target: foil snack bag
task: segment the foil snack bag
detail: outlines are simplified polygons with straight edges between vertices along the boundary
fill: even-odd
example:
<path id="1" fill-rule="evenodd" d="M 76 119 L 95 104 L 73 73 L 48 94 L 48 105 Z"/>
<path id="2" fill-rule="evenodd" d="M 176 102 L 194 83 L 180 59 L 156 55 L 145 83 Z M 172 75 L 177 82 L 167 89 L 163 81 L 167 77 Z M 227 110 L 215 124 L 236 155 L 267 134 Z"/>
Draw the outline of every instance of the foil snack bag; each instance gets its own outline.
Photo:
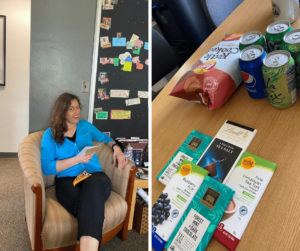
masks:
<path id="1" fill-rule="evenodd" d="M 239 66 L 239 57 L 240 53 L 239 46 L 239 39 L 244 34 L 233 34 L 231 35 L 226 35 L 222 41 L 213 47 L 199 60 L 192 66 L 190 70 L 183 75 L 173 89 L 170 95 L 196 102 L 206 105 L 209 110 L 221 107 L 228 99 L 242 82 L 243 78 Z"/>

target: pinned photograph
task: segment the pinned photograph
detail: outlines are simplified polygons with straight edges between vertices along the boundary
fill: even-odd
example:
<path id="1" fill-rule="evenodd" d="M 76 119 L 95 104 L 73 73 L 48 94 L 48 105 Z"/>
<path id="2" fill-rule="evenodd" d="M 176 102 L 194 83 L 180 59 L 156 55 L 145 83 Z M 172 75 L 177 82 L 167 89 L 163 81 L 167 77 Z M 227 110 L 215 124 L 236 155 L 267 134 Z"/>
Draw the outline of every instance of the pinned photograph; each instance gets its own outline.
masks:
<path id="1" fill-rule="evenodd" d="M 103 17 L 103 23 L 109 27 L 110 29 L 111 27 L 111 18 Z"/>
<path id="2" fill-rule="evenodd" d="M 104 100 L 109 99 L 109 95 L 107 94 L 106 93 L 106 88 L 99 88 L 98 91 L 98 99 Z"/>
<path id="3" fill-rule="evenodd" d="M 116 5 L 118 4 L 118 0 L 111 0 L 111 4 Z"/>
<path id="4" fill-rule="evenodd" d="M 116 35 L 116 36 L 118 39 L 122 37 L 122 33 L 121 32 L 117 32 Z"/>
<path id="5" fill-rule="evenodd" d="M 103 23 L 100 23 L 100 28 L 102 28 L 108 30 L 109 30 L 109 26 Z"/>
<path id="6" fill-rule="evenodd" d="M 95 114 L 96 114 L 103 111 L 103 108 L 101 107 L 97 108 L 94 108 L 94 110 Z"/>
<path id="7" fill-rule="evenodd" d="M 109 64 L 114 64 L 114 58 L 109 58 Z"/>
<path id="8" fill-rule="evenodd" d="M 103 84 L 109 82 L 109 81 L 107 77 L 107 72 L 101 72 L 99 73 L 98 82 L 99 80 L 101 84 Z"/>
<path id="9" fill-rule="evenodd" d="M 111 0 L 103 0 L 103 10 L 112 10 L 115 8 L 113 7 L 115 6 L 111 5 Z"/>
<path id="10" fill-rule="evenodd" d="M 109 37 L 107 36 L 103 37 L 100 37 L 100 41 L 101 45 L 102 48 L 106 48 L 111 47 L 111 43 L 109 41 Z"/>

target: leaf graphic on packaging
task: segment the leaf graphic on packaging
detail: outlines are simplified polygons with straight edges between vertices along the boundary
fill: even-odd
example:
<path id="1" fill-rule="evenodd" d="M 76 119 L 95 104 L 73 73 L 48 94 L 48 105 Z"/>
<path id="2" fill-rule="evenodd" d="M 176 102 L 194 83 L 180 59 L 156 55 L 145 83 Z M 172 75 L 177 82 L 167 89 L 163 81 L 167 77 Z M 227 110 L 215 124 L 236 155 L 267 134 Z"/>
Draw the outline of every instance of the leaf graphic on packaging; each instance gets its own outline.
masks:
<path id="1" fill-rule="evenodd" d="M 209 233 L 213 233 L 216 227 L 217 226 L 213 224 L 209 224 L 211 225 L 207 228 L 207 232 Z"/>

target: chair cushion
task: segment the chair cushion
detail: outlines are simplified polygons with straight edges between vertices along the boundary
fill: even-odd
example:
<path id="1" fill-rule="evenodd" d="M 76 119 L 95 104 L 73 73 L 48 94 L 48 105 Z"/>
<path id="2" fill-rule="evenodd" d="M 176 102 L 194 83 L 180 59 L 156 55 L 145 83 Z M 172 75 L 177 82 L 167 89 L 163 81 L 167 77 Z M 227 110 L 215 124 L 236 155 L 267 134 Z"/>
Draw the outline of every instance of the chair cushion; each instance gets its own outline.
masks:
<path id="1" fill-rule="evenodd" d="M 43 249 L 47 249 L 67 246 L 76 244 L 78 243 L 77 239 L 78 223 L 77 219 L 65 210 L 62 206 L 57 200 L 55 192 L 55 186 L 50 186 L 52 187 L 46 188 L 46 209 L 42 233 Z M 127 203 L 121 196 L 116 193 L 112 191 L 110 196 L 105 203 L 105 218 L 103 226 L 103 234 L 109 231 L 115 227 L 122 222 L 125 218 L 127 210 Z"/>

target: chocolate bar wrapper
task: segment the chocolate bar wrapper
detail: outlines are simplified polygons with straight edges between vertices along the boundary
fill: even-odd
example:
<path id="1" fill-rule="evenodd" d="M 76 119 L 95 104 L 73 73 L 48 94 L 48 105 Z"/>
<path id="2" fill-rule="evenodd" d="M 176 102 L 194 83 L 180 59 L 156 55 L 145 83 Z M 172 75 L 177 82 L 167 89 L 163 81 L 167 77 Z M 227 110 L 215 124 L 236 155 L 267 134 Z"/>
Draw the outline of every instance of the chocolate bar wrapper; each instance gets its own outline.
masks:
<path id="1" fill-rule="evenodd" d="M 180 221 L 176 227 L 165 247 L 169 251 L 204 251 L 210 240 L 225 211 L 231 200 L 234 194 L 234 190 L 219 182 L 207 176 L 188 207 Z"/>
<path id="2" fill-rule="evenodd" d="M 236 192 L 224 214 L 220 223 L 213 236 L 214 238 L 231 251 L 235 250 L 248 224 L 270 181 L 277 166 L 276 164 L 266 160 L 245 151 L 244 153 L 238 162 L 231 175 L 226 183 L 227 186 L 235 190 Z"/>
<path id="3" fill-rule="evenodd" d="M 152 248 L 156 251 L 162 251 L 164 247 L 176 226 L 201 185 L 208 172 L 195 164 L 187 160 L 183 160 L 181 164 L 164 190 L 152 208 Z"/>
<path id="4" fill-rule="evenodd" d="M 202 155 L 212 140 L 212 138 L 195 130 L 193 130 L 182 144 L 169 161 L 159 174 L 157 178 L 160 182 L 166 186 L 169 182 L 180 165 L 183 160 L 186 159 L 194 163 L 196 163 L 201 155 Z"/>
<path id="5" fill-rule="evenodd" d="M 238 161 L 242 155 L 244 151 L 246 151 L 249 145 L 252 141 L 258 130 L 252 128 L 229 121 L 226 121 L 220 129 L 204 153 L 200 158 L 197 163 L 197 164 L 210 172 L 209 176 L 217 180 L 222 183 L 226 183 L 226 182 L 235 166 Z"/>

